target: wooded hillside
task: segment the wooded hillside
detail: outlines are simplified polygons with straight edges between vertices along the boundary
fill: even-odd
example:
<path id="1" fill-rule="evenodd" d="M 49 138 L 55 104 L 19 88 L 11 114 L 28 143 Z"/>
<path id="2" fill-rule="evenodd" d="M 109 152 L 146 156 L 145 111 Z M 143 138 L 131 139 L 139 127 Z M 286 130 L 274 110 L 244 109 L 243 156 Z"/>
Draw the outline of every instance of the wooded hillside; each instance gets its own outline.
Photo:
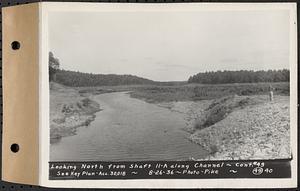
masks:
<path id="1" fill-rule="evenodd" d="M 281 70 L 277 70 L 259 71 L 246 70 L 234 71 L 223 71 L 209 72 L 199 73 L 193 76 L 192 76 L 188 79 L 188 83 L 214 84 L 235 83 L 239 83 L 272 82 L 289 82 L 289 70 L 285 69 Z"/>
<path id="2" fill-rule="evenodd" d="M 78 72 L 63 70 L 58 70 L 56 73 L 56 79 L 55 81 L 64 85 L 68 86 L 77 87 L 98 86 L 104 86 L 125 85 L 133 85 L 148 84 L 152 84 L 156 83 L 154 81 L 132 75 L 127 75 L 105 74 L 93 74 Z"/>

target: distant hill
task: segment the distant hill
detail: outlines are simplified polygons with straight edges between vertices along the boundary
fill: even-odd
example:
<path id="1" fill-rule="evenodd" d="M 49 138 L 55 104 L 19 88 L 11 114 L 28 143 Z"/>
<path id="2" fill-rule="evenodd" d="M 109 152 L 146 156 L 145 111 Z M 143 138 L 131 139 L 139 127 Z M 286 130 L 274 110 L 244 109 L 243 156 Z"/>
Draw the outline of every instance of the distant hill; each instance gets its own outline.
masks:
<path id="1" fill-rule="evenodd" d="M 106 86 L 127 85 L 136 85 L 151 84 L 155 84 L 156 82 L 151 80 L 132 75 L 127 75 L 105 74 L 93 74 L 63 70 L 57 70 L 56 74 L 55 81 L 61 84 L 68 86 L 77 87 L 98 86 Z"/>
<path id="2" fill-rule="evenodd" d="M 282 70 L 254 71 L 250 70 L 230 71 L 216 71 L 200 73 L 197 74 L 192 76 L 188 79 L 188 83 L 214 84 L 235 83 L 245 83 L 266 82 L 289 82 L 289 76 L 290 72 L 286 69 L 282 69 Z"/>

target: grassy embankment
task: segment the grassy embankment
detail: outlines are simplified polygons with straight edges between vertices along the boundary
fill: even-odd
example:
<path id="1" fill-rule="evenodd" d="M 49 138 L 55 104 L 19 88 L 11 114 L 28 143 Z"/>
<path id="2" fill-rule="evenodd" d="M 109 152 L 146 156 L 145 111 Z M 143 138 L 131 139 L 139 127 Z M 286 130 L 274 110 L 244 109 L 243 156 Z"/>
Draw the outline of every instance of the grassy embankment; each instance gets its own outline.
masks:
<path id="1" fill-rule="evenodd" d="M 90 122 L 94 120 L 96 112 L 100 111 L 100 107 L 98 103 L 90 99 L 87 95 L 83 96 L 79 94 L 77 90 L 52 82 L 50 85 L 50 142 L 54 143 L 58 141 L 63 137 L 73 135 L 76 133 L 76 128 L 89 125 Z"/>

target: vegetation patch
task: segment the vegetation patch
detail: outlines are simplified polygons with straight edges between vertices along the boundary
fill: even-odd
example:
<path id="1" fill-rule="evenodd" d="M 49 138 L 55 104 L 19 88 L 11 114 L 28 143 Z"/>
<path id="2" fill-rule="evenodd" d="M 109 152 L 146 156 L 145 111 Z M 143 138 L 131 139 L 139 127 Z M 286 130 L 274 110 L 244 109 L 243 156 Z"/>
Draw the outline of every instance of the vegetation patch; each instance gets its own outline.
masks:
<path id="1" fill-rule="evenodd" d="M 240 96 L 263 95 L 268 95 L 270 84 L 273 88 L 274 95 L 289 95 L 289 82 L 279 82 L 277 83 L 253 83 L 231 84 L 218 84 L 214 85 L 194 84 L 177 85 L 169 86 L 148 85 L 146 86 L 128 87 L 127 89 L 128 91 L 132 90 L 130 93 L 131 97 L 141 99 L 151 103 L 169 102 L 176 101 L 194 101 L 207 100 L 218 99 L 227 96 L 237 95 Z"/>
<path id="2" fill-rule="evenodd" d="M 271 70 L 263 71 L 265 70 L 255 71 L 250 70 L 228 71 L 217 71 L 205 72 L 199 73 L 190 77 L 188 80 L 189 83 L 213 84 L 237 83 L 247 83 L 268 82 L 289 82 L 289 70 L 285 69 L 281 70 Z"/>
<path id="3" fill-rule="evenodd" d="M 250 97 L 246 97 L 242 96 L 232 95 L 233 96 L 228 96 L 218 99 L 214 100 L 204 112 L 204 115 L 203 115 L 199 118 L 195 120 L 195 123 L 194 128 L 197 130 L 205 128 L 215 124 L 216 123 L 224 119 L 229 114 L 236 109 L 242 108 L 249 105 L 253 105 L 258 103 L 258 100 L 251 99 Z"/>

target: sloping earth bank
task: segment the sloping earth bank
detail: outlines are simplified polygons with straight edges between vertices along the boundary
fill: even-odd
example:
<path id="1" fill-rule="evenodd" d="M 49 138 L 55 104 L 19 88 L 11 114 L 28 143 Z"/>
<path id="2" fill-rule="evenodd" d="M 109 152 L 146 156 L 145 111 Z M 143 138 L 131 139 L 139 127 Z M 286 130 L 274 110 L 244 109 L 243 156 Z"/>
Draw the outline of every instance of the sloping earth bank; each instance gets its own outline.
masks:
<path id="1" fill-rule="evenodd" d="M 291 158 L 290 145 L 290 133 L 289 96 L 275 96 L 274 102 L 268 101 L 268 96 L 232 96 L 211 101 L 189 102 L 183 102 L 161 103 L 160 106 L 167 107 L 172 110 L 186 114 L 187 130 L 191 133 L 190 140 L 204 147 L 210 154 L 206 159 L 213 160 L 268 159 Z"/>
<path id="2" fill-rule="evenodd" d="M 72 135 L 76 134 L 76 128 L 89 125 L 89 123 L 95 119 L 94 113 L 100 111 L 100 105 L 88 97 L 81 96 L 78 92 L 72 88 L 66 87 L 62 85 L 55 83 L 50 83 L 50 142 L 54 143 L 58 141 L 63 137 Z"/>

